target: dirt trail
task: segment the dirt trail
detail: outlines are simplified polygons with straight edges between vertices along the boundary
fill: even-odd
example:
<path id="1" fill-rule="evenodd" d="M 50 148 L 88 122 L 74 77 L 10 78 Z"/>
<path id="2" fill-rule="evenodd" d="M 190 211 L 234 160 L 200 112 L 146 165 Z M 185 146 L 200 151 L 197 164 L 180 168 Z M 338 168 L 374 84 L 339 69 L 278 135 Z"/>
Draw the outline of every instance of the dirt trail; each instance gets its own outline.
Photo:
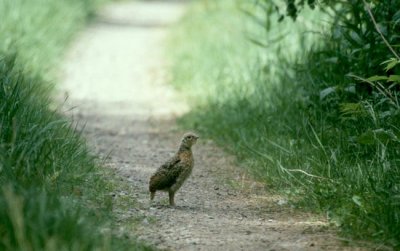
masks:
<path id="1" fill-rule="evenodd" d="M 142 216 L 134 233 L 141 239 L 162 249 L 185 250 L 356 250 L 343 247 L 332 232 L 327 230 L 327 223 L 311 215 L 294 211 L 279 198 L 268 194 L 262 186 L 248 178 L 245 173 L 234 165 L 234 159 L 219 149 L 211 142 L 204 139 L 206 135 L 194 146 L 195 166 L 192 176 L 176 195 L 176 208 L 167 207 L 167 194 L 157 194 L 155 204 L 149 205 L 148 178 L 154 170 L 175 152 L 181 136 L 184 132 L 177 128 L 173 119 L 184 113 L 188 108 L 171 87 L 167 85 L 168 80 L 165 70 L 162 49 L 168 26 L 177 21 L 184 11 L 184 4 L 179 1 L 138 1 L 136 2 L 117 2 L 107 6 L 99 13 L 99 18 L 83 32 L 72 46 L 65 60 L 62 76 L 62 85 L 59 93 L 68 96 L 67 106 L 73 106 L 72 115 L 86 124 L 84 134 L 96 153 L 105 156 L 111 152 L 107 165 L 115 170 L 122 179 L 130 184 L 135 192 L 126 196 L 132 196 L 139 202 L 139 206 L 133 207 L 126 211 L 115 210 L 123 222 L 131 217 Z"/>

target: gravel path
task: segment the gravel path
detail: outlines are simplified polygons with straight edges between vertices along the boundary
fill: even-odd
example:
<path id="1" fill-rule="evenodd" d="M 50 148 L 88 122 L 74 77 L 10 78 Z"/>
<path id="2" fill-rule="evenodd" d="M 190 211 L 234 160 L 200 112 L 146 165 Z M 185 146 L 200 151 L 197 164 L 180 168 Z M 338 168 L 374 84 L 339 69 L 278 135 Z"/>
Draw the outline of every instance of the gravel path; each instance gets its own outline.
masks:
<path id="1" fill-rule="evenodd" d="M 233 158 L 202 137 L 193 149 L 196 163 L 192 176 L 176 195 L 176 208 L 168 207 L 168 194 L 157 193 L 154 204 L 149 204 L 148 179 L 158 166 L 174 153 L 182 135 L 186 131 L 176 127 L 174 119 L 188 110 L 187 106 L 173 89 L 167 85 L 168 79 L 162 49 L 168 26 L 177 21 L 186 7 L 181 1 L 137 1 L 133 2 L 116 2 L 103 8 L 95 22 L 82 32 L 71 48 L 65 59 L 61 77 L 62 81 L 59 92 L 63 96 L 68 96 L 66 107 L 75 107 L 70 113 L 76 119 L 86 124 L 84 134 L 95 152 L 101 156 L 108 156 L 106 165 L 114 169 L 124 182 L 128 182 L 134 192 L 127 195 L 138 201 L 137 205 L 125 211 L 116 207 L 115 213 L 120 217 L 122 223 L 132 217 L 140 220 L 135 225 L 133 233 L 141 239 L 161 249 L 181 250 L 362 250 L 343 246 L 324 221 L 313 215 L 295 211 L 280 198 L 268 193 L 261 184 L 254 181 L 236 166 Z"/>

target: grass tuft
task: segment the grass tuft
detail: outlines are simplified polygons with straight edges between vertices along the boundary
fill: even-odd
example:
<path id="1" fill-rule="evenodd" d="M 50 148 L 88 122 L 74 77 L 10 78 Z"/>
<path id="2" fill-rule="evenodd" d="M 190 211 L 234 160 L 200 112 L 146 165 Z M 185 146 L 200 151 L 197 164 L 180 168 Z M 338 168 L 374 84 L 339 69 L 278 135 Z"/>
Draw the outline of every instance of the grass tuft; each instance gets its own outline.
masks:
<path id="1" fill-rule="evenodd" d="M 75 130 L 71 123 L 52 108 L 50 96 L 52 91 L 51 80 L 55 79 L 55 74 L 61 55 L 72 36 L 83 26 L 101 1 L 95 0 L 36 0 L 32 1 L 16 0 L 0 1 L 0 194 L 0 250 L 152 250 L 135 240 L 122 237 L 118 234 L 117 227 L 113 222 L 116 218 L 113 212 L 113 203 L 110 193 L 118 185 L 109 180 L 113 176 L 98 167 L 96 157 L 90 153 L 85 142 Z"/>

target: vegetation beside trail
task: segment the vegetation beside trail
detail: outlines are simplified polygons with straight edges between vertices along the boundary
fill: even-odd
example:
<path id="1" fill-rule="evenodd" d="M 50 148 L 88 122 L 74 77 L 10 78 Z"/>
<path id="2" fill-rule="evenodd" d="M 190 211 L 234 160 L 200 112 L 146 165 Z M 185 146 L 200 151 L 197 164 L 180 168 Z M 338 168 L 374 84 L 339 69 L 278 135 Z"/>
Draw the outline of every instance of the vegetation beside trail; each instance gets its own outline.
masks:
<path id="1" fill-rule="evenodd" d="M 291 197 L 296 206 L 316 209 L 327 214 L 330 220 L 342 229 L 346 238 L 368 239 L 396 248 L 400 248 L 400 169 L 399 165 L 400 123 L 399 95 L 400 73 L 400 37 L 398 33 L 400 26 L 400 1 L 319 1 L 264 1 L 247 2 L 231 0 L 212 2 L 203 0 L 193 3 L 190 11 L 171 36 L 170 46 L 172 82 L 188 96 L 194 109 L 180 120 L 185 127 L 194 127 L 205 136 L 213 138 L 220 144 L 237 155 L 244 166 L 267 184 Z"/>
<path id="2" fill-rule="evenodd" d="M 54 110 L 50 100 L 51 89 L 49 81 L 53 79 L 63 51 L 72 37 L 85 23 L 101 0 L 36 0 L 32 1 L 16 0 L 2 0 L 0 4 L 0 161 L 0 250 L 142 250 L 147 248 L 127 238 L 117 236 L 115 228 L 111 222 L 113 218 L 111 211 L 114 203 L 108 193 L 120 185 L 110 182 L 111 175 L 104 179 L 105 173 L 96 166 L 96 160 L 89 152 L 84 142 L 71 124 Z"/>

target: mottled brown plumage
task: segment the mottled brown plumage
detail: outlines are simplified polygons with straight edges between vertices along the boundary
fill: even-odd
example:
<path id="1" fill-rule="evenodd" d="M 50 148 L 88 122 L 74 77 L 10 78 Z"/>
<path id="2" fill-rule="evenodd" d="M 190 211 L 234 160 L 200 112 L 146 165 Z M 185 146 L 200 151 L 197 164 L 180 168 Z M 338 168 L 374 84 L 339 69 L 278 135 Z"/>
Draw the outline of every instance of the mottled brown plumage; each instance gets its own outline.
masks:
<path id="1" fill-rule="evenodd" d="M 157 170 L 151 177 L 149 184 L 150 195 L 150 199 L 153 200 L 157 190 L 168 191 L 169 195 L 169 201 L 171 206 L 175 205 L 174 201 L 174 197 L 175 193 L 182 185 L 191 173 L 194 163 L 193 155 L 191 149 L 192 145 L 194 145 L 199 137 L 193 133 L 187 133 L 183 136 L 178 152 L 174 156 L 161 166 Z"/>

